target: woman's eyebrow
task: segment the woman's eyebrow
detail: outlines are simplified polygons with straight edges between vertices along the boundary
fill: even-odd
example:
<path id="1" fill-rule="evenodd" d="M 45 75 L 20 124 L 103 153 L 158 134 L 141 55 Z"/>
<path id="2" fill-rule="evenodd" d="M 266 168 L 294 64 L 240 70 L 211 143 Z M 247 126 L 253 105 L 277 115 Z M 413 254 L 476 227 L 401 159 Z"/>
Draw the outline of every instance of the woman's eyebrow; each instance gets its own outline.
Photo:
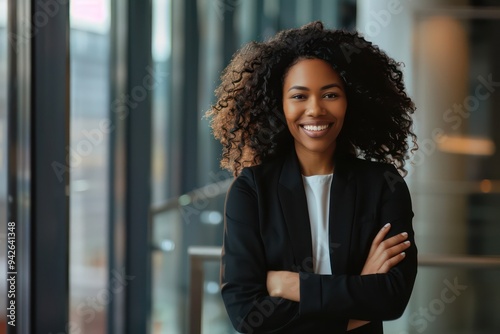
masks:
<path id="1" fill-rule="evenodd" d="M 324 86 L 319 89 L 321 90 L 325 90 L 330 88 L 337 87 L 341 89 L 343 89 L 341 85 L 337 83 L 333 83 Z M 308 87 L 295 85 L 296 86 L 292 86 L 288 91 L 290 91 L 294 89 L 299 90 L 309 91 L 310 90 Z"/>
<path id="2" fill-rule="evenodd" d="M 343 89 L 342 85 L 341 85 L 337 83 L 333 83 L 322 87 L 321 90 L 323 90 L 335 87 L 342 89 Z"/>

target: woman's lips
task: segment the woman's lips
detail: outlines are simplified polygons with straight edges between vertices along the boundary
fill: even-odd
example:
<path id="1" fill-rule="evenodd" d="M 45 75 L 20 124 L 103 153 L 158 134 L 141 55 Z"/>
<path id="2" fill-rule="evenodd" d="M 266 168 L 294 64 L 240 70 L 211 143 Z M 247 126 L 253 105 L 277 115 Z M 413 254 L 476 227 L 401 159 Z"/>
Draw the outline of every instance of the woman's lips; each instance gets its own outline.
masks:
<path id="1" fill-rule="evenodd" d="M 333 123 L 328 123 L 330 124 L 312 125 L 300 125 L 300 127 L 306 135 L 312 138 L 316 138 L 324 136 L 329 130 L 331 127 Z"/>

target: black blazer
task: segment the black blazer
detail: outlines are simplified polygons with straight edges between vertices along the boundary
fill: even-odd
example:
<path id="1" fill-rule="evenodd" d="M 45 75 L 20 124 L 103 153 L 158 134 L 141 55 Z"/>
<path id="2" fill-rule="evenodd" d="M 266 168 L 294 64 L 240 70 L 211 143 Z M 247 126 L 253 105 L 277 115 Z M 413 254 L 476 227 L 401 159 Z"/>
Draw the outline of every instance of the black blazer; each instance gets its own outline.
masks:
<path id="1" fill-rule="evenodd" d="M 411 294 L 417 270 L 417 253 L 412 226 L 413 215 L 410 196 L 406 184 L 392 165 L 351 158 L 336 159 L 330 199 L 329 236 L 332 275 L 314 274 L 312 264 L 312 244 L 306 196 L 295 150 L 291 150 L 286 156 L 264 164 L 244 169 L 231 186 L 226 197 L 224 241 L 221 264 L 221 291 L 227 312 L 235 328 L 244 333 L 342 333 L 346 332 L 348 319 L 364 319 L 372 322 L 348 333 L 382 333 L 382 321 L 399 318 L 403 313 Z M 360 275 L 374 237 L 385 224 L 390 222 L 392 226 L 388 236 L 407 231 L 412 245 L 406 252 L 406 258 L 386 274 Z M 283 270 L 300 272 L 300 303 L 269 296 L 266 287 L 266 278 L 268 270 Z"/>

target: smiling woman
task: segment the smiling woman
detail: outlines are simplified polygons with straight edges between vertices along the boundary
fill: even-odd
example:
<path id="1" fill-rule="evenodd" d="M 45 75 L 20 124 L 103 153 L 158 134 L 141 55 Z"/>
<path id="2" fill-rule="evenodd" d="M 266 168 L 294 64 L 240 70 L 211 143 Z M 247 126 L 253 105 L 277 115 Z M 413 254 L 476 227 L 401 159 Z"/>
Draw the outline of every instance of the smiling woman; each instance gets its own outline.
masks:
<path id="1" fill-rule="evenodd" d="M 288 128 L 295 141 L 295 147 L 299 161 L 306 168 L 305 161 L 317 158 L 321 159 L 310 166 L 318 168 L 326 167 L 326 170 L 303 170 L 303 175 L 326 174 L 333 172 L 333 162 L 331 158 L 335 150 L 335 143 L 342 127 L 347 105 L 347 101 L 341 78 L 326 61 L 318 59 L 301 59 L 286 72 L 283 88 L 283 110 Z"/>
<path id="2" fill-rule="evenodd" d="M 221 291 L 227 312 L 236 330 L 245 333 L 342 333 L 383 333 L 382 321 L 401 317 L 410 297 L 416 275 L 417 253 L 412 226 L 413 213 L 408 188 L 398 172 L 405 174 L 404 164 L 410 149 L 407 139 L 417 140 L 411 129 L 414 104 L 406 94 L 399 65 L 378 48 L 355 33 L 323 29 L 322 22 L 314 22 L 301 28 L 282 31 L 266 42 L 248 44 L 237 53 L 223 73 L 221 85 L 216 91 L 218 100 L 208 113 L 215 136 L 223 145 L 222 165 L 238 176 L 228 191 L 225 209 L 224 243 L 221 264 Z"/>
<path id="3" fill-rule="evenodd" d="M 404 174 L 404 164 L 410 149 L 407 139 L 411 139 L 416 148 L 416 138 L 411 130 L 412 122 L 411 115 L 415 109 L 412 100 L 407 96 L 399 64 L 370 42 L 353 32 L 326 30 L 319 21 L 300 28 L 282 31 L 265 43 L 250 42 L 236 53 L 231 62 L 223 72 L 222 81 L 216 92 L 219 101 L 208 111 L 215 137 L 223 143 L 223 157 L 220 165 L 238 175 L 243 167 L 258 164 L 286 150 L 293 141 L 287 127 L 283 111 L 283 81 L 287 72 L 301 59 L 320 59 L 329 64 L 342 81 L 337 83 L 343 88 L 348 103 L 344 123 L 336 144 L 336 152 L 353 156 L 357 155 L 366 159 L 394 164 Z"/>

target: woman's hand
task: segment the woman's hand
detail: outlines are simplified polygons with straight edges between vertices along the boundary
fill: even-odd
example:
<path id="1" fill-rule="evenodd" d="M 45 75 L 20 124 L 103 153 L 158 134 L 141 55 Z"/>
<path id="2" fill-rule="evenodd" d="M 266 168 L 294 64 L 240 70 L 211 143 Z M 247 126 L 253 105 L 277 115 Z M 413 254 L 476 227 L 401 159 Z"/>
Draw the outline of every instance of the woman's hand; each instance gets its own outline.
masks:
<path id="1" fill-rule="evenodd" d="M 285 271 L 268 271 L 267 276 L 267 280 L 266 284 L 269 295 L 273 297 L 279 297 L 287 299 L 298 302 L 300 301 L 300 283 L 299 274 L 295 272 Z"/>
<path id="2" fill-rule="evenodd" d="M 390 224 L 386 224 L 379 232 L 374 239 L 371 246 L 369 254 L 362 271 L 361 275 L 375 274 L 380 273 L 386 273 L 393 267 L 403 260 L 405 256 L 404 250 L 410 246 L 410 241 L 407 241 L 408 235 L 406 232 L 399 234 L 385 240 L 384 239 L 389 231 L 391 226 Z"/>
<path id="3" fill-rule="evenodd" d="M 384 239 L 390 229 L 390 224 L 386 224 L 379 232 L 374 239 L 371 246 L 369 254 L 362 271 L 360 275 L 365 275 L 381 273 L 386 273 L 393 267 L 403 260 L 405 256 L 404 250 L 410 246 L 410 242 L 406 240 L 409 235 L 405 232 L 392 237 L 385 240 Z M 347 331 L 360 327 L 370 322 L 356 319 L 350 319 L 348 325 Z"/>

